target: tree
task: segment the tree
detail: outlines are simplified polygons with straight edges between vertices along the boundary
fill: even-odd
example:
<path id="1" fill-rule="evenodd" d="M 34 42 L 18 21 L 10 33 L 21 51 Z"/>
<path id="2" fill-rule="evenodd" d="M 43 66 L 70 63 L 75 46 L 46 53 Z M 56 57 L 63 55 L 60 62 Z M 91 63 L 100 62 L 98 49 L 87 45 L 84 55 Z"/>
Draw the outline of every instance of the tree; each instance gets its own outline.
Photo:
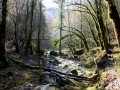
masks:
<path id="1" fill-rule="evenodd" d="M 96 9 L 97 13 L 97 17 L 99 24 L 102 35 L 103 45 L 104 43 L 104 48 L 108 54 L 109 51 L 108 48 L 108 43 L 106 35 L 106 28 L 103 20 L 102 13 L 102 6 L 101 8 L 102 5 L 101 0 L 95 0 Z M 99 1 L 99 2 L 98 3 L 98 1 Z"/>
<path id="2" fill-rule="evenodd" d="M 3 68 L 8 66 L 8 63 L 5 56 L 5 34 L 6 24 L 7 10 L 7 0 L 3 0 L 2 5 L 3 9 L 2 7 L 2 19 L 0 25 L 0 68 Z"/>
<path id="3" fill-rule="evenodd" d="M 36 0 L 32 0 L 31 3 L 31 7 L 30 20 L 30 30 L 28 36 L 26 45 L 25 54 L 28 54 L 28 49 L 30 49 L 30 54 L 33 54 L 32 44 L 31 40 L 32 42 L 32 38 L 33 28 L 33 21 L 34 11 L 36 4 Z"/>
<path id="4" fill-rule="evenodd" d="M 91 16 L 92 18 L 97 31 L 97 34 L 99 42 L 102 48 L 103 49 L 105 49 L 107 53 L 109 52 L 108 49 L 108 42 L 106 32 L 106 24 L 105 26 L 103 15 L 102 16 L 103 13 L 102 8 L 103 10 L 103 5 L 101 0 L 95 0 L 95 3 L 94 1 L 95 4 L 92 4 L 90 0 L 87 0 L 88 4 L 89 5 L 85 4 L 77 3 L 77 2 L 74 4 L 72 5 L 76 5 L 78 8 L 77 10 L 75 7 L 74 11 L 84 12 L 85 13 Z M 92 34 L 94 38 L 95 42 L 98 42 L 95 38 L 95 36 L 92 30 Z M 87 18 L 86 15 L 85 18 Z M 99 46 L 99 44 L 96 45 Z M 80 11 L 79 9 L 80 7 Z"/>
<path id="5" fill-rule="evenodd" d="M 105 0 L 108 2 L 109 8 L 109 13 L 110 11 L 109 15 L 110 17 L 113 21 L 115 28 L 116 35 L 118 40 L 118 44 L 120 48 L 120 19 L 119 14 L 117 10 L 115 5 L 115 1 L 113 0 Z"/>
<path id="6" fill-rule="evenodd" d="M 16 47 L 15 52 L 18 53 L 19 53 L 19 49 L 18 38 L 18 27 L 20 23 L 21 15 L 22 9 L 20 12 L 19 6 L 17 0 L 13 1 L 15 2 L 13 6 L 13 4 L 11 4 L 12 10 L 14 12 L 10 13 L 12 14 L 11 21 L 13 21 L 14 29 L 14 35 L 15 41 L 14 39 L 15 49 Z"/>
<path id="7" fill-rule="evenodd" d="M 61 40 L 62 36 L 62 32 L 63 20 L 63 1 L 65 0 L 61 0 L 60 3 L 60 41 L 59 50 L 59 54 L 61 54 L 61 48 L 62 44 Z"/>
<path id="8" fill-rule="evenodd" d="M 40 0 L 39 5 L 39 17 L 38 15 L 40 23 L 39 26 L 38 33 L 37 46 L 37 50 L 40 50 L 40 44 L 41 46 L 40 39 L 41 27 L 42 23 L 41 25 L 42 21 L 42 0 Z"/>

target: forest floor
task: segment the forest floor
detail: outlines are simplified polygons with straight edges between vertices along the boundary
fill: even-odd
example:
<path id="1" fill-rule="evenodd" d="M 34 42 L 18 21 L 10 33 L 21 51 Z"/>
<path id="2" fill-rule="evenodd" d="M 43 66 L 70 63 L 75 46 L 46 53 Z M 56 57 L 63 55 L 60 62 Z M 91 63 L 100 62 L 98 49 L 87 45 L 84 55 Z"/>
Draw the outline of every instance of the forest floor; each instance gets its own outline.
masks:
<path id="1" fill-rule="evenodd" d="M 92 49 L 89 53 L 85 53 L 79 57 L 80 61 L 80 62 L 84 63 L 85 67 L 90 68 L 91 70 L 91 72 L 85 75 L 89 77 L 90 77 L 94 75 L 96 70 L 96 63 L 97 65 L 97 70 L 99 70 L 99 75 L 100 77 L 98 81 L 94 83 L 92 83 L 84 81 L 76 82 L 76 83 L 81 86 L 66 85 L 60 89 L 55 89 L 58 87 L 50 86 L 51 87 L 47 90 L 120 90 L 120 48 L 114 47 L 114 48 L 111 54 L 106 56 L 106 55 L 103 51 L 96 49 Z M 11 57 L 16 60 L 21 61 L 28 64 L 35 66 L 39 65 L 39 61 L 41 58 L 40 56 L 36 55 L 28 55 L 26 56 L 22 54 L 17 54 L 11 50 L 8 50 L 6 56 L 7 58 L 10 63 L 10 67 L 6 68 L 7 69 L 0 70 L 0 90 L 42 90 L 40 85 L 45 85 L 47 86 L 49 82 L 48 81 L 52 82 L 54 83 L 52 79 L 51 80 L 47 80 L 51 78 L 49 78 L 44 77 L 47 79 L 40 78 L 43 76 L 41 76 L 44 71 L 45 70 L 35 70 L 29 69 L 22 67 L 22 65 L 15 64 L 15 63 L 11 61 L 9 57 Z M 45 90 L 44 88 L 43 90 Z"/>
<path id="2" fill-rule="evenodd" d="M 103 86 L 105 87 L 105 90 L 120 90 L 120 48 L 114 48 L 113 51 L 112 55 L 111 53 L 112 56 L 113 57 L 108 59 L 113 60 L 113 65 L 109 66 L 106 68 L 105 67 L 105 71 L 101 74 L 101 77 L 104 81 L 105 82 Z"/>
<path id="3" fill-rule="evenodd" d="M 97 48 L 92 49 L 90 52 L 85 55 L 84 53 L 81 57 L 84 64 L 85 62 L 85 66 L 87 66 L 89 68 L 93 68 L 93 72 L 96 71 L 96 66 L 98 71 L 99 70 L 100 77 L 96 84 L 92 86 L 91 84 L 90 88 L 89 86 L 87 90 L 120 90 L 120 48 L 115 47 L 110 51 L 112 51 L 111 54 L 107 54 L 107 56 L 104 51 L 102 51 Z M 97 67 L 96 65 L 97 63 Z"/>

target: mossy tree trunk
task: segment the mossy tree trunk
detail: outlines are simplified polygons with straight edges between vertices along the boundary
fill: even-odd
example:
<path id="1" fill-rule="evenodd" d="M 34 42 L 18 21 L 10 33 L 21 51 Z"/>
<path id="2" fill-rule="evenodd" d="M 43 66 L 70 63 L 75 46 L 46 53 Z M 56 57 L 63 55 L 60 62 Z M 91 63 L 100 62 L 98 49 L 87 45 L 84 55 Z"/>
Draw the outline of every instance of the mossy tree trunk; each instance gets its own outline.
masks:
<path id="1" fill-rule="evenodd" d="M 97 13 L 97 18 L 99 23 L 100 31 L 101 29 L 102 38 L 104 45 L 104 49 L 105 49 L 107 53 L 109 53 L 108 46 L 108 42 L 106 34 L 106 29 L 103 19 L 102 14 L 102 12 L 101 8 L 102 10 L 101 5 L 102 5 L 101 0 L 95 0 L 95 2 Z"/>
<path id="2" fill-rule="evenodd" d="M 7 10 L 7 0 L 3 0 L 2 3 L 2 19 L 0 25 L 0 68 L 3 68 L 8 66 L 8 63 L 5 56 L 5 34 L 6 24 Z"/>
<path id="3" fill-rule="evenodd" d="M 120 48 L 120 19 L 119 14 L 117 10 L 114 2 L 116 1 L 112 0 L 105 0 L 108 2 L 109 8 L 109 13 L 110 11 L 109 15 L 110 17 L 113 21 L 113 22 L 115 29 L 116 35 L 118 40 L 118 44 Z"/>
<path id="4" fill-rule="evenodd" d="M 28 38 L 26 42 L 27 42 L 26 45 L 25 52 L 26 56 L 28 54 L 28 50 L 30 50 L 30 54 L 33 54 L 32 41 L 33 27 L 33 23 L 34 11 L 36 3 L 36 0 L 32 0 L 31 5 L 31 10 L 30 17 L 31 15 L 30 20 L 30 32 L 29 30 Z"/>

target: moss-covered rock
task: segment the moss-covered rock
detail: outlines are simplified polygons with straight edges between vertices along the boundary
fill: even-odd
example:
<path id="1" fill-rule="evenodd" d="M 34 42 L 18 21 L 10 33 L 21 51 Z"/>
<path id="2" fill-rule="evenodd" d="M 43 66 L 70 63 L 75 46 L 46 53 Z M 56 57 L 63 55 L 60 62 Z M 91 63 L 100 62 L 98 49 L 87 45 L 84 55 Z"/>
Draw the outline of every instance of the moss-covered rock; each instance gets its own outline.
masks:
<path id="1" fill-rule="evenodd" d="M 81 55 L 85 52 L 83 51 L 85 50 L 81 49 L 76 51 L 73 53 L 76 55 Z"/>
<path id="2" fill-rule="evenodd" d="M 76 69 L 72 69 L 74 70 L 71 70 L 71 73 L 75 75 L 78 75 L 78 73 Z"/>
<path id="3" fill-rule="evenodd" d="M 58 56 L 58 53 L 55 51 L 50 51 L 50 55 L 57 56 Z"/>

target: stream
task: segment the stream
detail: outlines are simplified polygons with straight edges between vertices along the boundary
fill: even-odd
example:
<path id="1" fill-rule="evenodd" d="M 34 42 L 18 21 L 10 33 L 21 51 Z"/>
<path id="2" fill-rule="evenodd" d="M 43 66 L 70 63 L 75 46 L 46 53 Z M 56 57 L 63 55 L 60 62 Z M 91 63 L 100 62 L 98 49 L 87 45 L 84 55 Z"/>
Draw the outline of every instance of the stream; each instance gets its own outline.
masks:
<path id="1" fill-rule="evenodd" d="M 90 71 L 89 69 L 85 68 L 83 64 L 76 60 L 70 60 L 61 58 L 60 56 L 56 57 L 55 56 L 56 60 L 59 60 L 57 61 L 61 63 L 60 64 L 56 64 L 55 61 L 49 58 L 49 55 L 46 55 L 46 58 L 45 58 L 48 68 L 50 68 L 60 72 L 68 74 L 72 74 L 75 75 L 76 73 L 77 71 L 77 75 L 80 76 L 81 76 Z M 52 85 L 57 85 L 55 84 L 59 82 L 57 80 L 59 79 L 56 80 L 52 78 L 51 80 L 51 77 L 46 77 L 45 81 L 46 80 L 49 84 L 45 85 L 42 85 L 38 87 L 42 89 L 39 90 L 58 90 L 56 88 L 52 86 L 51 88 L 51 84 Z M 52 73 L 46 72 L 45 73 L 49 74 L 47 73 L 51 74 Z M 63 75 L 64 77 L 66 76 L 64 75 Z M 60 85 L 62 82 L 60 83 L 59 81 Z M 73 70 L 73 74 L 72 72 Z M 61 86 L 63 86 L 62 84 Z M 75 74 L 74 73 L 75 71 Z"/>
<path id="2" fill-rule="evenodd" d="M 60 72 L 65 73 L 66 75 L 61 75 L 63 74 L 56 73 L 52 71 L 51 72 L 47 72 L 47 71 L 43 73 L 44 83 L 41 85 L 31 84 L 30 82 L 26 82 L 21 88 L 23 88 L 18 90 L 28 90 L 29 87 L 29 90 L 61 90 L 61 87 L 63 87 L 70 84 L 71 82 L 76 86 L 77 86 L 76 83 L 73 82 L 76 80 L 72 79 L 72 77 L 71 76 L 67 76 L 67 73 L 68 74 L 78 76 L 82 76 L 90 71 L 89 69 L 85 68 L 83 64 L 77 60 L 73 60 L 65 59 L 59 56 L 52 58 L 51 59 L 51 55 L 48 53 L 46 53 L 43 57 L 45 62 L 45 66 L 50 69 Z M 59 64 L 57 63 L 58 61 L 59 63 Z"/>

